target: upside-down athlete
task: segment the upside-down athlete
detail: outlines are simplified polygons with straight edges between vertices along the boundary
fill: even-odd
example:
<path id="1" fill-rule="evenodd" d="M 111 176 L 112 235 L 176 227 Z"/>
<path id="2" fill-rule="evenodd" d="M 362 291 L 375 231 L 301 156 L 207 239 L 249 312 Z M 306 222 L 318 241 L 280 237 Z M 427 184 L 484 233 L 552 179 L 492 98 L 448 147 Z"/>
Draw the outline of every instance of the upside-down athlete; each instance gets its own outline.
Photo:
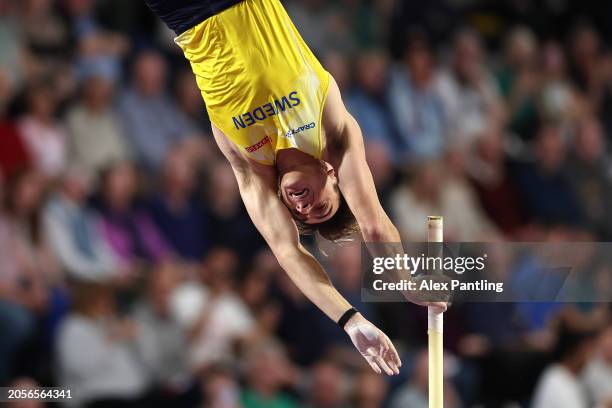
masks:
<path id="1" fill-rule="evenodd" d="M 145 0 L 149 6 L 177 35 L 175 40 L 190 63 L 207 108 L 215 140 L 232 167 L 238 182 L 241 196 L 251 218 L 283 268 L 303 293 L 329 317 L 341 325 L 374 371 L 397 375 L 401 363 L 396 350 L 387 336 L 355 310 L 334 287 L 320 264 L 300 243 L 299 235 L 317 232 L 326 239 L 334 241 L 359 230 L 365 242 L 400 242 L 399 233 L 381 207 L 365 157 L 364 144 L 359 126 L 344 106 L 337 84 L 324 69 L 300 36 L 279 0 Z M 444 303 L 436 303 L 441 312 L 445 307 Z"/>

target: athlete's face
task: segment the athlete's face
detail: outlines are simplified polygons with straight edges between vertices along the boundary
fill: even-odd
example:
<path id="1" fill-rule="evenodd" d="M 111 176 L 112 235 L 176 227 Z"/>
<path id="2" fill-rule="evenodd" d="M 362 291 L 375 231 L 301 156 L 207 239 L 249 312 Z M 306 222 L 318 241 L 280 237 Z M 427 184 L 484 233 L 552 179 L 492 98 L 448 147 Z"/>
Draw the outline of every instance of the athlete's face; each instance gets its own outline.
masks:
<path id="1" fill-rule="evenodd" d="M 295 169 L 290 170 L 282 175 L 280 183 L 280 190 L 283 201 L 294 217 L 308 224 L 313 224 L 325 222 L 334 216 L 340 205 L 340 197 L 337 182 L 333 168 L 328 164 L 324 164 L 320 166 L 301 166 Z"/>

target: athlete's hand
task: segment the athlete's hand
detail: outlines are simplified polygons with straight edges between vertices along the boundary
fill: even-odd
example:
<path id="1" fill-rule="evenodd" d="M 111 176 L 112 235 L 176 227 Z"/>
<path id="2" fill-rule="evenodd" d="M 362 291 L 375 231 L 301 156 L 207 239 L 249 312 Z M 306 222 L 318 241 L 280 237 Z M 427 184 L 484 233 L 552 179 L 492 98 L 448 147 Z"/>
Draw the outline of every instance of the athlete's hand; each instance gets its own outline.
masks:
<path id="1" fill-rule="evenodd" d="M 392 343 L 384 333 L 358 313 L 349 320 L 345 326 L 345 330 L 360 353 L 366 360 L 374 371 L 379 374 L 383 371 L 389 375 L 399 374 L 399 367 L 401 367 L 401 361 Z"/>
<path id="2" fill-rule="evenodd" d="M 424 290 L 419 289 L 415 290 L 407 290 L 403 292 L 404 297 L 409 301 L 418 305 L 432 308 L 435 313 L 444 313 L 448 308 L 452 293 L 449 289 L 433 290 Z M 450 287 L 450 278 L 444 275 L 432 274 L 430 275 L 418 276 L 410 278 L 418 289 L 423 281 L 428 281 L 446 284 L 446 288 Z"/>
<path id="3" fill-rule="evenodd" d="M 420 306 L 423 306 L 428 308 L 432 308 L 435 314 L 436 313 L 437 314 L 446 312 L 448 308 L 448 303 L 442 302 L 422 302 L 417 300 L 413 300 L 407 299 L 410 301 Z"/>

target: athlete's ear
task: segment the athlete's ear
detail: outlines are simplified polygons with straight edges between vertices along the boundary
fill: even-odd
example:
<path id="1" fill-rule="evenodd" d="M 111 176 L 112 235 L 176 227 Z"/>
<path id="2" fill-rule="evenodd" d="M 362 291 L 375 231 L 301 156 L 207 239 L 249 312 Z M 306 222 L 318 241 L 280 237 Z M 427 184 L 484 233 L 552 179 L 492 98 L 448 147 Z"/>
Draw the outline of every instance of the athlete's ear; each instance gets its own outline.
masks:
<path id="1" fill-rule="evenodd" d="M 324 161 L 321 163 L 323 163 L 326 174 L 334 179 L 336 178 L 335 170 L 331 164 Z"/>

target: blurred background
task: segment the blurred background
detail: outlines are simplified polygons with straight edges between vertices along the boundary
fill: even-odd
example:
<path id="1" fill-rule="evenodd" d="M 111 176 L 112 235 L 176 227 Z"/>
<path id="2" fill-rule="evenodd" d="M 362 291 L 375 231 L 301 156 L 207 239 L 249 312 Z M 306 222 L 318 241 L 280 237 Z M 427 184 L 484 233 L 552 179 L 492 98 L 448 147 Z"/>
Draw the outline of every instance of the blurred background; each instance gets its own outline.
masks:
<path id="1" fill-rule="evenodd" d="M 189 68 L 169 32 L 139 0 L 0 0 L 0 384 L 14 386 L 64 386 L 72 389 L 71 406 L 95 407 L 332 408 L 426 408 L 427 400 L 426 310 L 410 304 L 361 304 L 359 246 L 341 247 L 321 259 L 341 293 L 393 339 L 404 361 L 400 377 L 386 378 L 370 372 L 343 332 L 304 298 L 282 271 L 246 215 L 232 172 L 214 145 L 203 102 Z M 447 241 L 604 241 L 612 239 L 612 169 L 609 157 L 612 134 L 612 2 L 590 0 L 427 0 L 296 0 L 283 2 L 304 38 L 338 82 L 346 104 L 363 129 L 367 156 L 382 201 L 406 241 L 424 241 L 427 214 L 444 215 Z M 571 408 L 612 406 L 612 327 L 609 304 L 474 304 L 454 305 L 446 317 L 446 407 L 502 407 Z M 593 279 L 584 285 L 587 292 L 611 284 L 611 265 L 584 265 Z M 547 404 L 551 396 L 577 390 L 564 406 Z M 24 402 L 12 406 L 41 407 L 44 403 Z"/>

